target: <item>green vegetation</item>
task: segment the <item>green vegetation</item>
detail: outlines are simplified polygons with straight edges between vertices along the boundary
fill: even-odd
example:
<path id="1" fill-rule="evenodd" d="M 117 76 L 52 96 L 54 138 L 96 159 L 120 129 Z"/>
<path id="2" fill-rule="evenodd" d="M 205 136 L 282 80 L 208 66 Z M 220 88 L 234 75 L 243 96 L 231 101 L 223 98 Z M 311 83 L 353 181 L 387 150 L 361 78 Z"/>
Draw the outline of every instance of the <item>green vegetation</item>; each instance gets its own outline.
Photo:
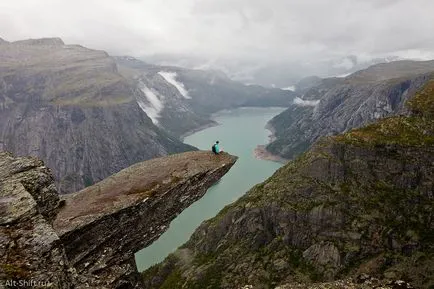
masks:
<path id="1" fill-rule="evenodd" d="M 383 119 L 375 123 L 359 129 L 355 129 L 349 132 L 334 138 L 337 142 L 343 142 L 348 144 L 377 146 L 384 145 L 396 145 L 417 147 L 420 146 L 432 146 L 434 142 L 434 80 L 432 80 L 418 93 L 412 99 L 408 101 L 407 106 L 412 111 L 412 116 L 396 116 Z"/>
<path id="2" fill-rule="evenodd" d="M 183 279 L 181 273 L 182 272 L 178 269 L 176 269 L 170 273 L 163 283 L 160 288 L 162 289 L 166 289 L 179 288 L 182 284 Z"/>
<path id="3" fill-rule="evenodd" d="M 431 133 L 434 132 L 434 121 L 418 117 L 391 117 L 378 122 L 363 128 L 351 131 L 350 132 L 335 138 L 337 141 L 341 141 L 349 144 L 377 146 L 382 145 L 392 145 L 417 146 L 426 146 L 434 144 L 434 135 Z"/>
<path id="4" fill-rule="evenodd" d="M 84 185 L 86 187 L 92 186 L 90 185 L 94 184 L 94 182 L 92 176 L 88 175 L 84 175 L 82 176 Z"/>
<path id="5" fill-rule="evenodd" d="M 430 80 L 424 88 L 411 99 L 409 100 L 407 104 L 414 114 L 420 115 L 425 117 L 432 118 L 434 117 L 434 80 Z"/>
<path id="6" fill-rule="evenodd" d="M 92 107 L 105 107 L 119 105 L 128 103 L 133 101 L 133 98 L 120 96 L 114 97 L 108 97 L 104 99 L 94 99 L 92 95 L 80 95 L 80 97 L 72 98 L 57 98 L 52 100 L 51 103 L 55 105 L 64 106 L 78 106 L 87 108 Z"/>
<path id="7" fill-rule="evenodd" d="M 24 279 L 28 277 L 28 272 L 26 268 L 22 268 L 26 266 L 18 266 L 11 264 L 0 264 L 0 268 L 3 273 L 0 276 L 3 280 L 13 280 Z"/>

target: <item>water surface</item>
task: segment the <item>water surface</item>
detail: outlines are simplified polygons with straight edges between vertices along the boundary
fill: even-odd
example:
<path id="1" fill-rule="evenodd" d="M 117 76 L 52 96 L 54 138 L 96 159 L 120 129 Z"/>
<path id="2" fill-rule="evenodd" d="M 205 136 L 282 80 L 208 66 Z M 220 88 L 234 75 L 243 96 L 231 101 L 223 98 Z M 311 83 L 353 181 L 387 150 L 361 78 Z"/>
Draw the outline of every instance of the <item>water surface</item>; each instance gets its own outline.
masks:
<path id="1" fill-rule="evenodd" d="M 270 132 L 265 129 L 266 123 L 285 108 L 241 108 L 233 110 L 221 112 L 213 117 L 220 125 L 197 132 L 185 138 L 184 142 L 205 150 L 210 150 L 213 143 L 219 139 L 221 149 L 239 157 L 238 161 L 224 177 L 215 185 L 208 190 L 205 196 L 185 210 L 170 224 L 170 228 L 156 241 L 150 246 L 136 253 L 137 270 L 142 271 L 153 265 L 162 261 L 165 257 L 187 241 L 196 228 L 205 220 L 213 217 L 225 206 L 235 201 L 255 185 L 263 181 L 274 173 L 281 165 L 280 163 L 256 159 L 254 155 L 254 149 L 259 145 L 267 143 Z"/>

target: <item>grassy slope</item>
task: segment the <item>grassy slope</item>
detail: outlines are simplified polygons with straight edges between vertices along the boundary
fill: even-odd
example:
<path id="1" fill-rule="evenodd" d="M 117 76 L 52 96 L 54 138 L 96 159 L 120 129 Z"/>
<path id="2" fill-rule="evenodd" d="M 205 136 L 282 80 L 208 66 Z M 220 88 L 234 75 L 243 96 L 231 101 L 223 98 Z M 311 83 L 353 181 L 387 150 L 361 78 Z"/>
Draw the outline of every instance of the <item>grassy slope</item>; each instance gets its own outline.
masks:
<path id="1" fill-rule="evenodd" d="M 77 45 L 31 45 L 16 43 L 0 44 L 0 76 L 13 85 L 11 95 L 15 94 L 15 101 L 19 102 L 23 100 L 42 101 L 57 105 L 100 106 L 115 105 L 134 101 L 133 91 L 127 82 L 118 72 L 114 61 L 106 52 L 88 49 Z"/>

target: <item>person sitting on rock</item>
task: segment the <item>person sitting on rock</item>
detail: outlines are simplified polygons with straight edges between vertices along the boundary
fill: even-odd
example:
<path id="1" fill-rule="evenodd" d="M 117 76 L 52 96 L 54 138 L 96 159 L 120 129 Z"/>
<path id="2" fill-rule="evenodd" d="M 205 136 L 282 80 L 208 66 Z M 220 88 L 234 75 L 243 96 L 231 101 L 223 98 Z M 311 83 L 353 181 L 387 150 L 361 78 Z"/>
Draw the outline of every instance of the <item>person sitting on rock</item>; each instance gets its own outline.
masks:
<path id="1" fill-rule="evenodd" d="M 219 141 L 216 141 L 214 145 L 212 147 L 212 152 L 215 154 L 219 154 L 223 151 L 221 151 L 219 145 Z"/>

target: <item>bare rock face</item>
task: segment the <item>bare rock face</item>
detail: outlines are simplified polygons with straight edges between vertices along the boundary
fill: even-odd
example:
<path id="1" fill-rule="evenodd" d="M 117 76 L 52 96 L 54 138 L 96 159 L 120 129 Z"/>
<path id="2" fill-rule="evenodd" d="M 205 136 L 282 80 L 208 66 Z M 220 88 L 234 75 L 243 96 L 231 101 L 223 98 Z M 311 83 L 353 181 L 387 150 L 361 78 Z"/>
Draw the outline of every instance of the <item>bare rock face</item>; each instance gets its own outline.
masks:
<path id="1" fill-rule="evenodd" d="M 155 67 L 149 70 L 148 66 L 141 62 L 138 62 L 139 67 L 134 67 L 135 78 L 137 82 L 137 86 L 142 90 L 147 89 L 153 93 L 159 98 L 163 106 L 159 114 L 158 124 L 167 131 L 176 136 L 180 136 L 185 133 L 189 132 L 198 128 L 205 127 L 216 123 L 207 115 L 199 112 L 195 112 L 190 102 L 197 101 L 190 99 L 186 99 L 177 88 L 165 80 L 158 72 L 164 71 L 164 68 Z M 137 95 L 138 102 L 150 106 L 149 100 L 146 94 L 144 93 Z M 125 68 L 125 66 L 120 65 L 121 73 Z"/>
<path id="2" fill-rule="evenodd" d="M 56 215 L 59 204 L 59 197 L 55 189 L 51 172 L 45 167 L 41 161 L 34 158 L 15 158 L 9 153 L 0 152 L 0 278 L 2 285 L 11 288 L 22 288 L 26 287 L 19 284 L 20 280 L 26 280 L 29 288 L 33 284 L 39 287 L 50 284 L 55 288 L 73 288 L 72 276 L 68 270 L 69 266 L 64 249 L 58 236 L 51 225 L 52 220 Z"/>
<path id="3" fill-rule="evenodd" d="M 134 253 L 147 246 L 155 240 L 167 229 L 169 224 L 180 212 L 202 196 L 208 188 L 223 176 L 235 164 L 236 158 L 227 154 L 215 155 L 209 152 L 191 152 L 152 160 L 134 165 L 80 192 L 64 196 L 63 200 L 59 201 L 59 197 L 55 192 L 52 175 L 42 162 L 33 158 L 16 158 L 8 153 L 0 153 L 0 279 L 8 283 L 2 285 L 12 288 L 21 280 L 44 287 L 48 282 L 55 288 L 141 288 L 141 281 L 135 265 Z"/>
<path id="4" fill-rule="evenodd" d="M 269 125 L 275 134 L 275 140 L 267 146 L 267 150 L 272 153 L 288 159 L 292 159 L 304 152 L 321 137 L 339 134 L 374 122 L 382 118 L 399 114 L 405 114 L 405 103 L 409 99 L 429 81 L 434 71 L 434 61 L 419 62 L 415 61 L 398 61 L 385 64 L 379 64 L 353 74 L 345 78 L 337 78 L 325 79 L 305 91 L 301 99 L 282 113 L 271 120 Z"/>
<path id="5" fill-rule="evenodd" d="M 43 162 L 35 158 L 14 158 L 11 154 L 4 152 L 0 152 L 0 180 L 3 182 L 14 183 L 14 187 L 17 184 L 29 193 L 36 203 L 37 212 L 51 222 L 56 216 L 59 204 L 59 197 L 56 190 L 51 172 L 48 168 L 44 166 Z"/>
<path id="6" fill-rule="evenodd" d="M 153 124 L 151 120 L 136 102 L 136 95 L 140 92 L 118 73 L 115 61 L 105 52 L 88 49 L 77 45 L 65 45 L 60 38 L 18 41 L 18 42 L 0 44 L 0 150 L 6 150 L 21 156 L 33 155 L 41 159 L 54 171 L 57 186 L 60 193 L 71 193 L 93 184 L 135 163 L 156 157 L 195 149 L 169 135 Z"/>
<path id="7" fill-rule="evenodd" d="M 332 279 L 334 276 L 334 272 L 338 269 L 341 264 L 340 255 L 339 251 L 333 243 L 329 242 L 319 242 L 311 246 L 303 252 L 303 258 L 315 266 L 323 274 L 326 279 Z"/>

